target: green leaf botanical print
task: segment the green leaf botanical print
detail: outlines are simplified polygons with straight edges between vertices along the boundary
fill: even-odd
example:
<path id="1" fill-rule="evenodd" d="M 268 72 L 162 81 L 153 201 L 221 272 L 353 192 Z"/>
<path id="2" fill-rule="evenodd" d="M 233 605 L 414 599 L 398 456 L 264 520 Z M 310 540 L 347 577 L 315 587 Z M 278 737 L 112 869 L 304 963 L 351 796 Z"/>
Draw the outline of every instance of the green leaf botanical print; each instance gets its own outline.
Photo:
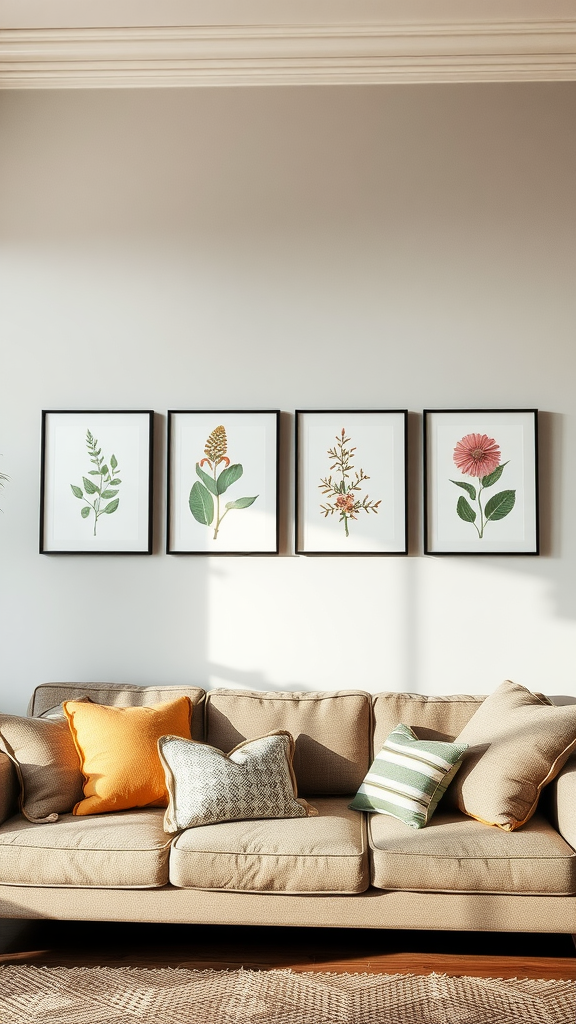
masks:
<path id="1" fill-rule="evenodd" d="M 259 495 L 239 498 L 226 503 L 222 512 L 220 497 L 243 476 L 243 466 L 238 463 L 231 464 L 227 455 L 228 443 L 225 427 L 219 424 L 210 434 L 205 444 L 204 457 L 196 465 L 195 469 L 199 480 L 194 482 L 189 495 L 189 506 L 191 514 L 198 523 L 205 526 L 214 526 L 213 540 L 217 540 L 221 524 L 229 511 L 246 509 L 256 501 Z M 209 465 L 212 476 L 203 469 L 204 464 Z"/>
<path id="2" fill-rule="evenodd" d="M 450 482 L 454 483 L 457 486 L 462 488 L 466 490 L 472 500 L 476 500 L 476 490 L 474 486 L 464 481 L 451 480 Z"/>
<path id="3" fill-rule="evenodd" d="M 212 496 L 206 487 L 197 481 L 194 483 L 189 495 L 189 504 L 190 510 L 195 519 L 203 525 L 211 525 L 214 517 L 214 504 Z"/>
<path id="4" fill-rule="evenodd" d="M 87 429 L 86 440 L 89 460 L 95 468 L 88 470 L 88 475 L 82 477 L 83 488 L 74 484 L 70 485 L 73 495 L 86 503 L 80 510 L 80 514 L 83 519 L 87 519 L 94 513 L 93 536 L 97 536 L 97 526 L 99 517 L 103 514 L 112 515 L 119 507 L 118 489 L 122 481 L 116 474 L 118 462 L 114 454 L 109 458 L 111 471 L 102 455 L 102 451 L 98 446 L 98 441 Z M 90 476 L 98 479 L 91 480 Z M 108 501 L 111 498 L 115 500 Z"/>
<path id="5" fill-rule="evenodd" d="M 498 521 L 506 517 L 515 507 L 516 490 L 506 490 L 493 495 L 483 507 L 481 496 L 484 490 L 493 486 L 501 477 L 505 467 L 509 461 L 501 463 L 501 451 L 496 441 L 485 434 L 471 433 L 462 438 L 454 448 L 453 461 L 463 474 L 477 479 L 479 484 L 478 492 L 472 484 L 466 481 L 450 480 L 453 484 L 466 490 L 473 501 L 477 501 L 478 514 L 463 496 L 458 497 L 456 512 L 460 519 L 473 525 L 481 541 L 484 536 L 484 532 L 488 523 Z"/>
<path id="6" fill-rule="evenodd" d="M 462 520 L 468 522 L 474 522 L 476 519 L 476 513 L 467 500 L 462 496 L 460 496 L 457 503 L 457 513 Z"/>
<path id="7" fill-rule="evenodd" d="M 495 495 L 486 503 L 485 510 L 486 521 L 490 520 L 494 521 L 501 520 L 510 513 L 515 503 L 515 490 L 506 490 Z"/>
<path id="8" fill-rule="evenodd" d="M 332 500 L 320 505 L 321 513 L 325 518 L 337 512 L 339 516 L 339 522 L 344 524 L 345 537 L 349 537 L 349 522 L 356 520 L 361 512 L 377 513 L 381 500 L 375 501 L 370 500 L 368 495 L 361 499 L 358 493 L 362 489 L 359 484 L 371 478 L 362 470 L 352 472 L 354 466 L 351 461 L 356 451 L 355 447 L 346 447 L 350 441 L 343 427 L 340 435 L 336 435 L 336 445 L 329 449 L 327 453 L 333 463 L 330 467 L 330 475 L 321 479 L 319 487 L 324 495 L 328 495 Z M 332 477 L 332 471 L 336 471 L 337 477 Z"/>

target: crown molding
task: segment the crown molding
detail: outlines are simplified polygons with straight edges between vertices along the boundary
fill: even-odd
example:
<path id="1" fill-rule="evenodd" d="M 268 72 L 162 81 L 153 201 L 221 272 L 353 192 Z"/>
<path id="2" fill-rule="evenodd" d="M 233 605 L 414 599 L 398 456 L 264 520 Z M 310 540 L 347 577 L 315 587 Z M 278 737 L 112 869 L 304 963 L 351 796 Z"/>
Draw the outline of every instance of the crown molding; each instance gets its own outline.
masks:
<path id="1" fill-rule="evenodd" d="M 12 89 L 152 87 L 469 82 L 571 81 L 576 79 L 576 18 L 562 21 L 482 22 L 456 24 L 320 25 L 229 25 L 168 27 L 50 28 L 0 29 L 0 89 Z"/>

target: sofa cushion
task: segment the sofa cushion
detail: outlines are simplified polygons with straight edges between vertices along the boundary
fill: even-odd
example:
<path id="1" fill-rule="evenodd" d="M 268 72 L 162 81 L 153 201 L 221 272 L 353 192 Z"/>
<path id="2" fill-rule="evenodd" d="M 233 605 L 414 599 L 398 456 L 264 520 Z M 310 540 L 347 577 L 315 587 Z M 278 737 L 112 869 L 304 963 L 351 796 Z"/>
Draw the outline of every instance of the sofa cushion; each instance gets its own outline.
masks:
<path id="1" fill-rule="evenodd" d="M 519 832 L 509 832 L 489 827 L 456 811 L 449 813 L 439 810 L 426 828 L 415 832 L 395 818 L 371 814 L 368 824 L 372 863 L 372 882 L 377 888 L 403 890 L 551 895 L 576 893 L 576 854 L 542 815 L 537 815 Z"/>
<path id="2" fill-rule="evenodd" d="M 318 817 L 230 822 L 190 829 L 176 837 L 170 855 L 170 881 L 178 887 L 252 892 L 301 893 L 356 893 L 364 891 L 369 885 L 366 835 L 364 816 L 348 809 L 346 798 L 313 798 L 318 811 Z"/>
<path id="3" fill-rule="evenodd" d="M 199 687 L 176 686 L 142 686 L 124 683 L 69 683 L 55 682 L 39 684 L 34 691 L 28 707 L 28 714 L 37 717 L 51 711 L 57 713 L 57 706 L 66 700 L 78 700 L 87 695 L 91 701 L 102 705 L 128 707 L 146 706 L 164 701 L 173 700 L 182 696 L 188 696 L 193 706 L 192 727 L 192 738 L 202 740 L 204 727 L 204 709 L 205 691 Z"/>
<path id="4" fill-rule="evenodd" d="M 488 696 L 458 736 L 458 742 L 468 743 L 469 747 L 458 775 L 451 788 L 451 797 L 461 811 L 479 820 L 506 830 L 513 830 L 523 825 L 534 813 L 542 788 L 555 777 L 576 746 L 576 706 L 551 706 L 547 700 L 508 680 Z"/>
<path id="5" fill-rule="evenodd" d="M 81 800 L 83 780 L 79 758 L 66 720 L 56 720 L 0 715 L 0 747 L 14 763 L 18 776 L 20 788 L 20 808 L 27 819 L 37 822 L 55 822 L 60 813 L 70 812 L 77 801 Z"/>
<path id="6" fill-rule="evenodd" d="M 292 765 L 294 741 L 288 732 L 276 732 L 260 738 L 245 741 L 228 754 L 206 744 L 170 735 L 159 737 L 158 750 L 164 769 L 169 799 L 164 821 L 165 831 L 173 833 L 182 829 L 234 820 L 305 817 L 318 814 L 305 800 L 297 798 L 296 782 Z"/>
<path id="7" fill-rule="evenodd" d="M 412 730 L 400 723 L 389 735 L 375 758 L 350 807 L 357 810 L 390 815 L 397 818 L 413 828 L 422 828 L 429 822 L 438 804 L 459 768 L 467 745 L 431 740 L 418 740 Z"/>
<path id="8" fill-rule="evenodd" d="M 428 695 L 407 693 L 383 692 L 373 697 L 374 723 L 374 751 L 378 751 L 382 746 L 386 738 L 399 721 L 413 729 L 419 739 L 426 739 L 452 742 L 459 734 L 483 701 L 484 696 L 456 695 Z"/>
<path id="9" fill-rule="evenodd" d="M 51 827 L 30 823 L 19 815 L 0 825 L 0 884 L 35 886 L 93 887 L 100 888 L 154 888 L 167 884 L 170 838 L 163 831 L 163 810 L 139 810 L 88 817 L 77 817 L 70 814 L 63 815 Z"/>
<path id="10" fill-rule="evenodd" d="M 571 756 L 549 788 L 546 795 L 550 797 L 549 803 L 550 819 L 564 839 L 576 850 L 576 756 Z"/>
<path id="11" fill-rule="evenodd" d="M 192 708 L 189 697 L 181 696 L 174 700 L 143 707 L 114 707 L 65 700 L 63 706 L 80 759 L 82 772 L 85 778 L 84 797 L 73 808 L 74 815 L 83 815 L 151 806 L 167 806 L 168 800 L 163 768 L 157 751 L 157 741 L 163 734 L 171 734 L 190 739 L 190 724 Z"/>
<path id="12" fill-rule="evenodd" d="M 288 693 L 229 690 L 213 690 L 208 693 L 206 705 L 206 742 L 222 750 L 229 751 L 245 739 L 251 739 L 276 730 L 287 730 L 295 739 L 294 769 L 300 794 L 354 794 L 368 770 L 370 759 L 371 697 L 364 692 L 353 691 Z"/>

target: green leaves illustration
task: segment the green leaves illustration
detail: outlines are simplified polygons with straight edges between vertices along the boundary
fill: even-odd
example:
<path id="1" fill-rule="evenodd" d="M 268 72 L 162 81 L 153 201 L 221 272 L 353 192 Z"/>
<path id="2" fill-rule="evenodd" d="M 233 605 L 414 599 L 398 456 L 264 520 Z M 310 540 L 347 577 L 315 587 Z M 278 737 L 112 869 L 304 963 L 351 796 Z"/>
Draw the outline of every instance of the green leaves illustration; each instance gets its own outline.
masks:
<path id="1" fill-rule="evenodd" d="M 83 519 L 88 519 L 90 515 L 94 513 L 94 523 L 93 536 L 97 536 L 97 526 L 99 517 L 104 514 L 110 515 L 117 511 L 119 504 L 118 494 L 122 479 L 117 475 L 118 461 L 113 453 L 110 458 L 110 469 L 102 455 L 102 450 L 98 446 L 98 441 L 87 429 L 86 438 L 86 445 L 90 462 L 95 468 L 87 471 L 88 475 L 82 477 L 83 488 L 74 484 L 70 484 L 73 496 L 87 503 L 80 509 L 80 514 Z M 94 476 L 97 480 L 90 480 Z"/>
<path id="2" fill-rule="evenodd" d="M 189 501 L 190 510 L 195 519 L 200 523 L 208 526 L 212 524 L 214 516 L 214 503 L 212 495 L 205 485 L 199 482 L 195 482 L 190 492 Z"/>
<path id="3" fill-rule="evenodd" d="M 477 514 L 464 497 L 460 496 L 457 503 L 457 513 L 461 519 L 467 522 L 475 522 Z"/>
<path id="4" fill-rule="evenodd" d="M 257 496 L 255 497 L 248 497 L 237 499 L 233 501 L 226 503 L 225 508 L 228 509 L 243 509 L 247 508 L 253 504 Z"/>
<path id="5" fill-rule="evenodd" d="M 222 494 L 243 475 L 243 467 L 239 464 L 232 464 L 223 470 L 217 480 L 217 488 L 218 494 Z"/>
<path id="6" fill-rule="evenodd" d="M 491 487 L 499 480 L 502 475 L 503 471 L 509 460 L 507 462 L 503 463 L 496 468 L 493 472 L 483 477 L 482 478 L 481 483 L 483 488 Z"/>
<path id="7" fill-rule="evenodd" d="M 216 540 L 222 523 L 229 511 L 246 509 L 256 501 L 258 496 L 240 498 L 227 502 L 221 514 L 220 497 L 243 476 L 243 466 L 238 463 L 231 464 L 227 454 L 228 442 L 225 427 L 221 425 L 213 430 L 206 441 L 203 459 L 196 463 L 196 473 L 199 479 L 193 483 L 189 496 L 189 506 L 191 514 L 198 523 L 205 526 L 214 526 L 213 540 Z M 202 468 L 205 462 L 211 468 L 212 476 Z"/>
<path id="8" fill-rule="evenodd" d="M 490 520 L 495 521 L 501 520 L 511 512 L 515 504 L 515 490 L 507 490 L 494 495 L 487 503 L 485 507 L 485 515 L 486 521 Z"/>
<path id="9" fill-rule="evenodd" d="M 488 523 L 501 520 L 511 513 L 515 505 L 516 491 L 511 489 L 502 491 L 492 496 L 483 507 L 481 499 L 482 492 L 491 487 L 500 480 L 508 461 L 497 466 L 489 473 L 479 478 L 478 492 L 476 487 L 466 481 L 450 480 L 455 486 L 465 489 L 472 501 L 478 502 L 478 513 L 463 495 L 458 498 L 456 509 L 457 514 L 462 521 L 472 523 L 478 534 L 479 540 L 483 539 L 485 529 Z M 470 438 L 463 438 L 459 445 L 464 444 Z M 475 438 L 480 435 L 469 435 Z"/>
<path id="10" fill-rule="evenodd" d="M 455 485 L 464 489 L 467 491 L 473 501 L 476 500 L 476 490 L 474 486 L 464 481 L 459 481 L 451 480 L 450 482 L 454 483 Z"/>

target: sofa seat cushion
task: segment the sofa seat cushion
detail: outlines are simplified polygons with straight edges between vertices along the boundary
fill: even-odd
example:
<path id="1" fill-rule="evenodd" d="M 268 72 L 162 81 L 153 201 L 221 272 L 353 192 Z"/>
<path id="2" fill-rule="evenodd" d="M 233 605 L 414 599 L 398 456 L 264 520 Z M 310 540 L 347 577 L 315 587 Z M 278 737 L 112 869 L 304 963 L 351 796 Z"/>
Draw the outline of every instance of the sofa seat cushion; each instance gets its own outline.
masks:
<path id="1" fill-rule="evenodd" d="M 81 817 L 65 814 L 51 825 L 30 823 L 19 814 L 0 825 L 0 879 L 2 884 L 42 886 L 113 888 L 151 888 L 164 886 L 168 880 L 168 858 L 171 838 L 163 831 L 163 812 L 160 808 Z"/>
<path id="2" fill-rule="evenodd" d="M 177 887 L 253 892 L 302 893 L 359 893 L 369 887 L 366 829 L 363 815 L 348 808 L 346 798 L 312 798 L 318 812 L 317 817 L 229 822 L 197 827 L 183 832 L 174 841 L 170 856 L 170 882 Z"/>
<path id="3" fill-rule="evenodd" d="M 456 811 L 449 813 L 438 811 L 426 829 L 414 831 L 395 818 L 382 815 L 371 815 L 368 826 L 372 865 L 372 884 L 381 889 L 446 892 L 463 892 L 544 895 L 571 894 L 576 892 L 576 854 L 542 815 L 537 814 L 519 831 L 507 832 L 466 817 Z"/>

